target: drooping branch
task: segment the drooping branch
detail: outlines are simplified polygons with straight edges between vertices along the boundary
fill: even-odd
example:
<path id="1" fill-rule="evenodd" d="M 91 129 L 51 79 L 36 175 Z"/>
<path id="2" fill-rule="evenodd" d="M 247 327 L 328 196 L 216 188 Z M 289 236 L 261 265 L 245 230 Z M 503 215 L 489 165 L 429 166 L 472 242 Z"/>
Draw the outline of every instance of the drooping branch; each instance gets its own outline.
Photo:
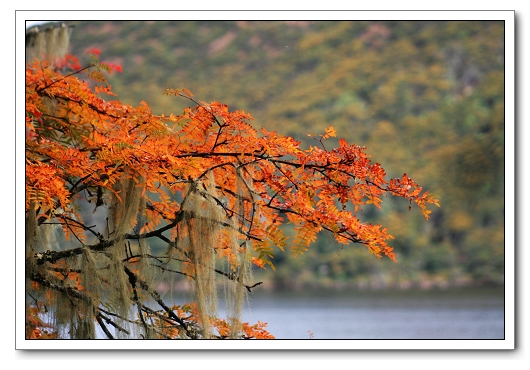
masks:
<path id="1" fill-rule="evenodd" d="M 67 295 L 67 296 L 75 298 L 83 301 L 93 306 L 93 302 L 91 298 L 84 294 L 80 291 L 74 288 L 67 286 L 62 286 L 54 283 L 45 278 L 42 274 L 34 271 L 28 271 L 28 278 L 31 280 L 51 289 Z"/>
<path id="2" fill-rule="evenodd" d="M 112 326 L 118 330 L 130 336 L 130 332 L 126 329 L 122 327 L 108 317 L 107 317 L 100 312 L 102 312 L 117 317 L 121 320 L 131 322 L 135 324 L 137 324 L 128 319 L 115 314 L 98 307 L 99 312 L 96 316 L 96 318 L 100 318 L 97 323 L 102 319 L 108 324 Z M 109 339 L 113 339 L 112 334 L 111 336 L 109 332 L 107 335 L 108 329 L 106 332 L 104 328 L 105 333 L 108 337 L 110 335 Z"/>
<path id="3" fill-rule="evenodd" d="M 241 284 L 246 288 L 248 292 L 252 292 L 252 288 L 253 288 L 259 285 L 263 284 L 263 282 L 258 282 L 250 286 L 243 283 L 239 277 L 236 274 L 232 273 L 227 273 L 223 271 L 216 269 L 215 268 L 215 272 L 221 275 L 225 276 L 230 280 L 235 281 Z"/>
<path id="4" fill-rule="evenodd" d="M 65 233 L 74 235 L 82 246 L 66 250 L 34 253 L 40 247 L 37 230 L 29 234 L 37 243 L 28 243 L 27 266 L 36 266 L 28 278 L 74 298 L 91 297 L 90 283 L 94 283 L 94 290 L 117 290 L 108 302 L 121 306 L 107 311 L 99 306 L 94 317 L 107 337 L 112 338 L 109 325 L 122 333 L 130 335 L 127 325 L 133 324 L 147 336 L 172 337 L 165 330 L 178 329 L 180 335 L 192 338 L 217 336 L 210 326 L 214 324 L 216 289 L 213 277 L 221 274 L 230 292 L 229 317 L 240 318 L 242 296 L 263 282 L 249 285 L 251 262 L 261 266 L 273 257 L 273 244 L 283 250 L 287 239 L 280 228 L 285 217 L 295 225 L 294 251 L 305 251 L 321 230 L 330 231 L 341 242 L 363 243 L 379 257 L 383 253 L 392 258 L 387 242 L 389 236 L 375 225 L 361 223 L 353 212 L 346 211 L 346 203 L 351 201 L 355 207 L 371 202 L 378 206 L 382 195 L 389 193 L 414 201 L 421 207 L 429 200 L 420 196 L 421 188 L 405 176 L 401 181 L 387 182 L 379 164 L 371 165 L 363 148 L 340 141 L 340 148 L 327 150 L 322 139 L 335 133 L 330 127 L 319 141 L 322 148 L 301 150 L 296 140 L 263 130 L 262 137 L 244 120 L 253 119 L 244 112 L 230 112 L 227 106 L 216 102 L 209 104 L 193 99 L 191 93 L 169 89 L 168 95 L 180 95 L 197 105 L 178 116 L 154 116 L 146 103 L 135 109 L 115 101 L 106 103 L 72 75 L 64 76 L 30 68 L 27 72 L 27 128 L 29 133 L 25 148 L 30 157 L 27 162 L 28 216 L 37 226 L 59 220 Z M 195 287 L 198 315 L 187 317 L 164 301 L 151 279 L 157 271 L 186 276 Z M 109 192 L 112 197 L 106 231 L 103 236 L 82 219 L 74 208 L 75 197 L 83 190 L 87 200 L 96 200 L 96 208 L 104 203 Z M 150 253 L 146 241 L 152 238 L 162 240 L 168 247 L 166 257 L 156 257 Z M 77 290 L 66 285 L 55 284 L 54 276 L 66 281 L 84 275 Z M 163 309 L 155 312 L 144 304 L 144 299 L 152 299 Z M 233 319 L 231 337 L 243 331 Z M 91 246 L 84 243 L 84 234 L 98 238 Z M 138 241 L 139 252 L 132 250 L 130 240 Z M 129 317 L 131 307 L 140 317 L 134 320 Z M 218 256 L 222 258 L 223 267 L 215 268 Z M 174 262 L 182 266 L 181 271 L 169 264 Z M 75 260 L 82 266 L 67 266 Z M 84 259 L 73 259 L 82 254 Z"/>
<path id="5" fill-rule="evenodd" d="M 113 335 L 110 333 L 103 321 L 102 318 L 108 320 L 107 323 L 110 323 L 110 320 L 102 315 L 103 314 L 96 314 L 95 316 L 97 321 L 101 328 L 104 332 L 108 339 L 114 339 Z"/>

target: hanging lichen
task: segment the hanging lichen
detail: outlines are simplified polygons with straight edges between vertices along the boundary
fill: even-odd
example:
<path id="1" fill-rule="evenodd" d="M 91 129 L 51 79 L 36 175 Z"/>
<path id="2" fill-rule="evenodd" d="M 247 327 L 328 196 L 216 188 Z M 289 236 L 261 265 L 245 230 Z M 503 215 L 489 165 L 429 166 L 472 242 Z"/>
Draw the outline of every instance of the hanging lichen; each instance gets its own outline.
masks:
<path id="1" fill-rule="evenodd" d="M 107 273 L 108 289 L 110 293 L 108 297 L 109 303 L 118 308 L 121 318 L 127 318 L 133 302 L 130 281 L 122 263 L 130 257 L 128 251 L 130 250 L 128 242 L 125 238 L 125 235 L 130 232 L 136 224 L 142 196 L 142 188 L 137 185 L 138 180 L 126 173 L 123 180 L 115 184 L 114 189 L 115 193 L 113 199 L 110 209 L 110 216 L 108 232 L 114 242 L 113 246 L 109 248 Z M 119 320 L 120 325 L 126 329 L 128 326 L 128 320 Z M 117 331 L 118 338 L 122 336 L 125 331 Z"/>
<path id="2" fill-rule="evenodd" d="M 83 253 L 80 257 L 80 272 L 81 282 L 85 294 L 93 301 L 93 305 L 97 307 L 101 299 L 102 292 L 105 290 L 104 283 L 106 280 L 103 271 L 105 271 L 105 263 L 99 255 L 94 253 L 89 248 L 84 248 Z"/>
<path id="3" fill-rule="evenodd" d="M 231 228 L 228 228 L 229 234 L 229 246 L 232 259 L 228 259 L 227 269 L 229 269 L 232 278 L 226 281 L 225 286 L 225 296 L 228 316 L 230 327 L 231 338 L 236 338 L 241 332 L 241 317 L 243 304 L 247 298 L 247 291 L 245 286 L 245 282 L 250 281 L 252 272 L 251 268 L 250 259 L 251 259 L 249 246 L 250 242 L 244 236 L 246 230 L 249 226 L 249 222 L 245 202 L 251 208 L 253 204 L 253 197 L 252 190 L 245 180 L 241 168 L 236 168 L 236 199 L 234 207 L 234 214 L 237 216 L 232 218 Z M 252 212 L 250 212 L 250 217 L 253 217 Z"/>
<path id="4" fill-rule="evenodd" d="M 251 280 L 251 260 L 249 244 L 246 235 L 251 224 L 253 201 L 252 191 L 240 171 L 236 170 L 236 177 L 231 196 L 232 201 L 228 202 L 225 195 L 221 196 L 216 189 L 214 172 L 210 171 L 204 180 L 191 182 L 181 205 L 180 216 L 175 243 L 168 251 L 169 262 L 179 250 L 185 258 L 183 269 L 191 278 L 204 338 L 212 338 L 211 318 L 215 316 L 217 308 L 217 286 L 216 277 L 219 273 L 223 276 L 225 298 L 231 338 L 240 337 L 242 331 L 241 318 L 242 308 L 247 296 L 246 282 Z M 222 260 L 221 271 L 216 270 L 216 261 L 218 255 Z"/>
<path id="5" fill-rule="evenodd" d="M 250 251 L 245 242 L 240 244 L 236 241 L 234 250 L 234 254 L 238 256 L 238 262 L 236 265 L 228 266 L 231 270 L 231 279 L 225 280 L 225 298 L 231 338 L 237 338 L 241 333 L 242 326 L 241 321 L 242 308 L 247 298 L 247 291 L 244 284 L 251 279 Z"/>
<path id="6" fill-rule="evenodd" d="M 148 286 L 152 286 L 155 277 L 154 274 L 154 269 L 150 266 L 149 262 L 149 258 L 151 251 L 148 243 L 147 243 L 145 238 L 143 238 L 138 240 L 138 246 L 136 254 L 139 258 L 134 258 L 134 261 L 138 261 L 136 267 L 138 270 L 139 277 L 143 279 L 147 284 Z M 143 215 L 145 211 L 146 205 L 146 201 L 145 197 L 141 197 L 139 201 L 138 210 L 138 215 Z M 140 221 L 140 225 L 144 224 Z"/>
<path id="7" fill-rule="evenodd" d="M 126 233 L 131 231 L 134 226 L 136 225 L 138 213 L 142 196 L 142 188 L 138 184 L 142 179 L 135 180 L 131 175 L 125 175 L 125 178 L 115 184 L 114 189 L 115 192 L 110 209 L 111 223 L 111 231 L 115 240 L 123 239 Z"/>
<path id="8" fill-rule="evenodd" d="M 181 206 L 182 221 L 179 226 L 179 232 L 176 243 L 177 247 L 185 253 L 191 265 L 190 273 L 192 274 L 196 300 L 203 329 L 203 338 L 211 338 L 211 317 L 215 316 L 217 308 L 217 289 L 215 279 L 215 247 L 219 240 L 222 226 L 222 222 L 225 217 L 223 210 L 216 202 L 217 196 L 213 172 L 206 180 L 194 182 L 190 185 L 186 196 Z"/>

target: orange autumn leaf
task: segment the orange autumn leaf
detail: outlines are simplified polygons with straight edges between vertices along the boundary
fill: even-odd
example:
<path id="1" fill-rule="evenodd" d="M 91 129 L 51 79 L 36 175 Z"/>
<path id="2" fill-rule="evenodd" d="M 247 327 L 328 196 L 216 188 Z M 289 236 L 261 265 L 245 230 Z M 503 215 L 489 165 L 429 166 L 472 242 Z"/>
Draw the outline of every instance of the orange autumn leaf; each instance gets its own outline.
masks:
<path id="1" fill-rule="evenodd" d="M 389 242 L 394 238 L 380 225 L 363 222 L 357 215 L 368 205 L 380 208 L 385 195 L 401 197 L 418 206 L 425 217 L 430 217 L 429 205 L 439 205 L 438 200 L 405 174 L 399 179 L 387 179 L 382 165 L 372 162 L 364 147 L 339 139 L 339 147 L 327 150 L 322 140 L 338 136 L 333 126 L 326 128 L 323 134 L 313 136 L 318 144 L 302 150 L 299 140 L 264 128 L 257 130 L 252 125 L 253 118 L 248 112 L 231 110 L 225 103 L 196 100 L 188 89 L 167 89 L 164 94 L 191 103 L 179 114 L 155 115 L 145 101 L 134 107 L 115 100 L 107 101 L 102 96 L 115 96 L 104 75 L 112 69 L 108 64 L 97 63 L 82 72 L 96 84 L 92 87 L 80 78 L 81 71 L 65 74 L 38 61 L 26 67 L 26 209 L 27 245 L 28 287 L 36 296 L 27 313 L 27 336 L 37 338 L 63 333 L 94 329 L 84 323 L 96 323 L 109 339 L 113 336 L 111 329 L 124 336 L 133 333 L 116 322 L 122 320 L 136 327 L 144 338 L 222 338 L 273 339 L 265 323 L 249 324 L 215 317 L 213 289 L 216 277 L 223 279 L 239 297 L 262 283 L 252 281 L 250 265 L 274 270 L 274 255 L 284 252 L 297 256 L 306 252 L 322 232 L 328 232 L 341 244 L 359 243 L 378 258 L 385 256 L 396 262 L 396 256 Z M 151 278 L 156 275 L 184 277 L 197 291 L 195 303 L 173 306 L 165 304 L 160 293 L 164 284 L 156 285 Z M 41 302 L 58 302 L 57 297 L 67 297 L 75 314 L 70 328 L 48 328 L 39 315 L 49 308 Z M 41 236 L 51 229 L 68 241 L 63 249 Z M 162 256 L 150 251 L 149 243 L 153 240 L 164 245 L 167 253 Z M 129 308 L 117 306 L 129 302 L 135 313 L 133 318 L 120 317 Z M 108 217 L 96 222 L 92 216 L 104 210 Z M 158 310 L 144 304 L 148 299 L 157 303 Z M 286 226 L 291 227 L 291 236 L 284 232 Z"/>

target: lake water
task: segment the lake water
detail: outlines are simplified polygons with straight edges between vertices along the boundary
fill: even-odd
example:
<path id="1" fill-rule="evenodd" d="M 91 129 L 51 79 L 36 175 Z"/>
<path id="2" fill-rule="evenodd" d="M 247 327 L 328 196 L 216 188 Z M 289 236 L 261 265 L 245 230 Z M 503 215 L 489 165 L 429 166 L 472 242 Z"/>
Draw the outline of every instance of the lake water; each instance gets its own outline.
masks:
<path id="1" fill-rule="evenodd" d="M 249 304 L 244 310 L 242 319 L 254 325 L 258 320 L 267 323 L 267 330 L 278 339 L 357 339 L 361 340 L 440 339 L 492 339 L 501 340 L 505 339 L 505 315 L 504 294 L 502 290 L 412 291 L 347 292 L 325 291 L 295 292 L 266 292 L 255 288 L 249 299 Z M 189 299 L 177 295 L 167 301 L 181 304 Z M 219 317 L 226 317 L 221 301 L 218 310 Z M 99 328 L 97 328 L 98 338 L 106 338 Z M 153 301 L 152 307 L 158 307 Z"/>
<path id="2" fill-rule="evenodd" d="M 504 295 L 502 290 L 479 290 L 396 292 L 288 292 L 279 293 L 260 292 L 257 288 L 252 294 L 250 300 L 250 309 L 244 313 L 243 319 L 252 324 L 258 321 L 267 322 L 267 329 L 278 339 L 369 339 L 504 339 L 505 332 Z"/>

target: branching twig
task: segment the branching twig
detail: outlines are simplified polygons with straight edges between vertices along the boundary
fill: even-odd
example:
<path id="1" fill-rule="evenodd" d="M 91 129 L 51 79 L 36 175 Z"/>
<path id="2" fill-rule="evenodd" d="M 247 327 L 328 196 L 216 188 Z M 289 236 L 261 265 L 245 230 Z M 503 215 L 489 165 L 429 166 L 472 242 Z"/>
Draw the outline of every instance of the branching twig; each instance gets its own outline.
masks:
<path id="1" fill-rule="evenodd" d="M 104 332 L 106 336 L 110 339 L 114 339 L 114 338 L 107 328 L 102 319 L 102 315 L 99 313 L 95 315 L 95 316 L 98 323 Z"/>

